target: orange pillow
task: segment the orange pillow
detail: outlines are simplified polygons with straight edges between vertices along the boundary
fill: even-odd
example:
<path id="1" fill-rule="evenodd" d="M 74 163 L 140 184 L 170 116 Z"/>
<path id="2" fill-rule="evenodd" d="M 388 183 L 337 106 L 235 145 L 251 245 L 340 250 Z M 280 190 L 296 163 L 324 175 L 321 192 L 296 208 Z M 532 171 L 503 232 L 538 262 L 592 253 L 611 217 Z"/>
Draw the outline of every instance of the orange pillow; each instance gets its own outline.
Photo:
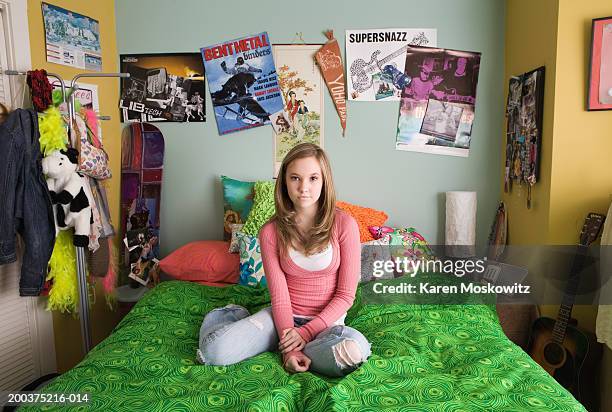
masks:
<path id="1" fill-rule="evenodd" d="M 368 226 L 383 226 L 388 217 L 385 212 L 340 201 L 337 201 L 336 206 L 350 214 L 357 222 L 359 227 L 361 243 L 375 240 L 368 229 Z"/>
<path id="2" fill-rule="evenodd" d="M 205 240 L 203 241 L 195 241 L 182 246 L 160 261 L 160 267 L 163 272 L 176 279 L 195 282 L 206 285 L 213 286 L 225 286 L 238 283 L 239 265 L 239 254 L 228 253 L 229 242 L 212 240 Z"/>

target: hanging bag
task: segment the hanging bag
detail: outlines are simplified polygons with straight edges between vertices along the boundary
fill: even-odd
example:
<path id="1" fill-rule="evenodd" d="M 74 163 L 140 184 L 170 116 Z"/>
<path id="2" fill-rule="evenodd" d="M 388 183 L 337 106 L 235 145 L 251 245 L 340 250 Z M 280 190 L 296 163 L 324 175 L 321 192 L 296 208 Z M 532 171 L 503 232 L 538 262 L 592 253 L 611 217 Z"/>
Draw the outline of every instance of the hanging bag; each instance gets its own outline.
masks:
<path id="1" fill-rule="evenodd" d="M 71 131 L 77 135 L 71 138 L 79 152 L 79 167 L 78 171 L 91 177 L 100 180 L 107 179 L 112 176 L 108 163 L 109 159 L 108 155 L 102 147 L 100 141 L 92 138 L 93 133 L 88 128 L 84 120 L 81 116 L 77 115 L 74 121 L 74 126 Z M 99 147 L 95 144 L 96 140 Z"/>

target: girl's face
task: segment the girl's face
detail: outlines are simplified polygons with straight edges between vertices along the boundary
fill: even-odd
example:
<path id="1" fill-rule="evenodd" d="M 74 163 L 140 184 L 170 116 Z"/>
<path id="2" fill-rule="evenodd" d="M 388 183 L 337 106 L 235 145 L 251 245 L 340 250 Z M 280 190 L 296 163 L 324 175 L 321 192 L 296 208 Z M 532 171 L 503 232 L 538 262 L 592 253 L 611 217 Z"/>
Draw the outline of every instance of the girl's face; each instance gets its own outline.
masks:
<path id="1" fill-rule="evenodd" d="M 323 178 L 319 161 L 313 156 L 294 160 L 288 165 L 285 179 L 289 196 L 297 212 L 307 210 L 313 207 L 317 208 L 323 185 Z"/>

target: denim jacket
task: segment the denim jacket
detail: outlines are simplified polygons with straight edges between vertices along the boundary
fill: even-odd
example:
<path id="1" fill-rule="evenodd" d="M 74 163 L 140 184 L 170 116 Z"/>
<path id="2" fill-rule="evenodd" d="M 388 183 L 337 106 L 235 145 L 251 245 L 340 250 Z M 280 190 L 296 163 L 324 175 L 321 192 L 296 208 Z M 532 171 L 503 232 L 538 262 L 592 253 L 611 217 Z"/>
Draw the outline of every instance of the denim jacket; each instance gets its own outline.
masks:
<path id="1" fill-rule="evenodd" d="M 37 113 L 32 110 L 16 109 L 0 126 L 0 264 L 7 264 L 16 261 L 16 233 L 21 235 L 25 248 L 22 261 L 21 274 L 19 286 L 20 296 L 38 296 L 42 289 L 47 272 L 47 266 L 53 249 L 55 236 L 55 226 L 50 196 L 42 172 Z"/>

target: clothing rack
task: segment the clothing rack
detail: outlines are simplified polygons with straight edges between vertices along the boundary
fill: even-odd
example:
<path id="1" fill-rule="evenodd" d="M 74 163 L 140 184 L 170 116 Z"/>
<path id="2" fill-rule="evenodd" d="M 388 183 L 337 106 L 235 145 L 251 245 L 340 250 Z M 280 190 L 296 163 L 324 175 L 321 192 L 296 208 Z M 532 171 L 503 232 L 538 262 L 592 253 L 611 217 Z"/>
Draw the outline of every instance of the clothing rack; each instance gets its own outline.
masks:
<path id="1" fill-rule="evenodd" d="M 66 89 L 65 82 L 62 77 L 56 74 L 48 72 L 46 77 L 51 77 L 56 79 L 60 84 L 61 91 L 62 95 L 62 99 L 63 103 L 67 103 L 66 94 Z M 26 71 L 6 70 L 4 71 L 0 71 L 0 74 L 17 76 L 25 76 L 29 73 Z M 108 74 L 104 74 L 104 76 L 99 76 L 103 73 L 93 76 L 86 76 L 85 74 L 76 76 L 75 78 L 82 77 L 129 77 L 129 73 L 122 73 L 128 76 L 105 76 Z M 105 115 L 97 115 L 97 118 L 104 121 L 111 120 L 111 116 Z M 115 73 L 109 73 L 112 75 Z M 71 83 L 71 89 L 73 86 Z"/>
<path id="2" fill-rule="evenodd" d="M 77 274 L 79 297 L 79 312 L 83 352 L 84 356 L 91 350 L 91 332 L 89 308 L 89 298 L 87 284 L 87 263 L 84 247 L 75 247 L 76 251 L 77 265 Z M 63 102 L 68 104 L 69 118 L 70 120 L 68 126 L 69 132 L 72 128 L 77 113 L 74 109 L 75 103 L 75 93 L 71 93 L 71 97 L 68 102 L 66 98 L 66 86 L 64 81 L 61 76 L 53 73 L 47 73 L 47 77 L 53 77 L 59 81 L 62 93 Z M 70 83 L 70 90 L 78 89 L 76 82 L 79 78 L 126 78 L 130 77 L 129 73 L 82 73 L 73 77 Z M 11 75 L 27 75 L 27 71 L 6 70 L 0 73 L 0 74 Z M 101 120 L 110 120 L 110 116 L 97 116 Z"/>

